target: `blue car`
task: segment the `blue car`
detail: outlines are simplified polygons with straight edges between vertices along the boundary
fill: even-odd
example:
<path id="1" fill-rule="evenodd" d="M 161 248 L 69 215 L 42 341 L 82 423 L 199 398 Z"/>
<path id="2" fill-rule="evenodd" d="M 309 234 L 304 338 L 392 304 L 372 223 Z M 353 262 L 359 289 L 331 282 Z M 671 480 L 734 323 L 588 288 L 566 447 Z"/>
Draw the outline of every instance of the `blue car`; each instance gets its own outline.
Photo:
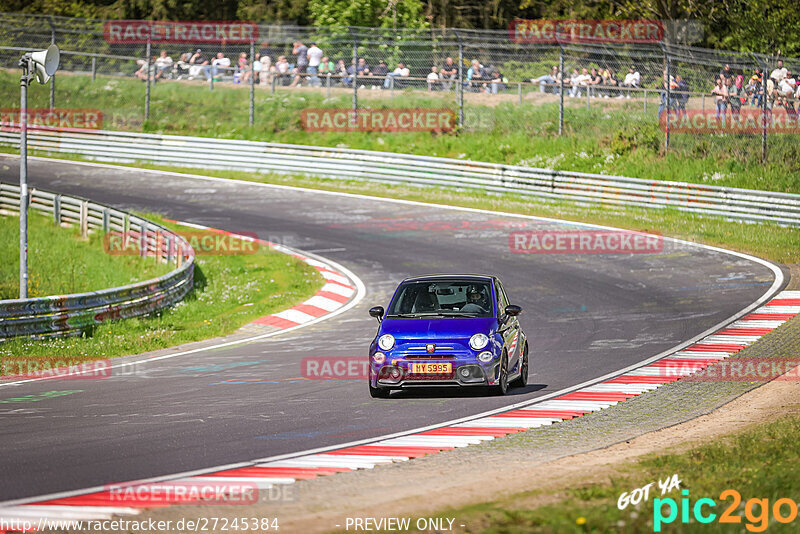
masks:
<path id="1" fill-rule="evenodd" d="M 420 386 L 482 386 L 491 388 L 495 394 L 504 395 L 510 385 L 523 387 L 527 384 L 529 364 L 527 339 L 518 321 L 521 307 L 510 304 L 500 281 L 495 276 L 479 275 L 432 275 L 405 279 L 397 288 L 387 309 L 377 306 L 369 310 L 370 315 L 379 319 L 379 328 L 369 350 L 370 365 L 369 390 L 372 397 L 387 398 L 391 390 Z"/>

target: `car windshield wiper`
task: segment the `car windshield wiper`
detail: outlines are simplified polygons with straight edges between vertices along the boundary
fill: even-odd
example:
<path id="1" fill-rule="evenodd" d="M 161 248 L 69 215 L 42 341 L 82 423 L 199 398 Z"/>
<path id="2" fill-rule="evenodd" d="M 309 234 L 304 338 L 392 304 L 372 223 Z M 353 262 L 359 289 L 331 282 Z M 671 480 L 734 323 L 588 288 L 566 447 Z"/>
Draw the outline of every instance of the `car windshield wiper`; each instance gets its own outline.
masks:
<path id="1" fill-rule="evenodd" d="M 396 314 L 386 315 L 387 318 L 416 318 L 420 316 L 419 314 L 409 313 L 400 313 Z"/>
<path id="2" fill-rule="evenodd" d="M 455 311 L 441 311 L 437 312 L 420 314 L 417 314 L 418 317 L 427 316 L 433 316 L 456 317 L 478 317 L 478 314 L 474 313 Z"/>

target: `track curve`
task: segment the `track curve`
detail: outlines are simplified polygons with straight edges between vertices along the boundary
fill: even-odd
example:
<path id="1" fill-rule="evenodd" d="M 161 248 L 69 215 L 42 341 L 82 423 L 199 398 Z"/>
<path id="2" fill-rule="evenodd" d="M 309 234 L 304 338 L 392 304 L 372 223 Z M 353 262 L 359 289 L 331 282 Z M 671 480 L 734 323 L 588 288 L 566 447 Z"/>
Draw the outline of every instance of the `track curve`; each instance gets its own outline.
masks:
<path id="1" fill-rule="evenodd" d="M 181 175 L 35 159 L 29 165 L 30 186 L 73 193 L 124 208 L 159 212 L 169 217 L 233 231 L 254 232 L 261 238 L 329 257 L 357 274 L 365 283 L 368 297 L 346 313 L 306 328 L 258 342 L 154 362 L 134 376 L 113 376 L 109 380 L 23 384 L 0 392 L 0 400 L 59 389 L 81 390 L 70 395 L 29 404 L 0 404 L 3 485 L 0 489 L 0 501 L 169 474 L 353 441 L 455 419 L 550 393 L 632 365 L 680 343 L 725 320 L 763 295 L 775 281 L 774 271 L 760 263 L 714 250 L 670 242 L 657 254 L 607 255 L 512 254 L 507 246 L 509 231 L 577 228 L 575 224 L 233 181 L 203 180 Z M 521 319 L 531 342 L 532 370 L 527 388 L 511 390 L 510 398 L 495 398 L 448 390 L 403 392 L 387 402 L 370 399 L 363 381 L 312 381 L 300 379 L 300 360 L 309 356 L 364 356 L 376 324 L 365 312 L 372 304 L 384 304 L 400 278 L 416 274 L 452 271 L 491 272 L 501 276 L 511 299 L 527 310 Z M 1 157 L 0 179 L 13 182 L 18 178 L 17 159 Z"/>

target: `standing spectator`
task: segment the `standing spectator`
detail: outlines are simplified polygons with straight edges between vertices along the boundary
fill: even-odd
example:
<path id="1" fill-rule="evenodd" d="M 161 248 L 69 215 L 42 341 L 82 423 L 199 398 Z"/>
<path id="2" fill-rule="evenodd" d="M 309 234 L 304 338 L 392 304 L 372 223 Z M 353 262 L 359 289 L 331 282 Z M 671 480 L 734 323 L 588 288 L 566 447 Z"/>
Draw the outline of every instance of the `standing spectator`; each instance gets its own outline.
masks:
<path id="1" fill-rule="evenodd" d="M 301 83 L 302 77 L 306 74 L 308 65 L 308 48 L 301 42 L 297 41 L 293 43 L 293 49 L 292 53 L 297 57 L 294 71 L 295 77 L 289 87 L 294 87 Z"/>
<path id="2" fill-rule="evenodd" d="M 722 77 L 718 77 L 715 86 L 710 93 L 715 96 L 716 108 L 716 116 L 717 120 L 722 120 L 724 124 L 725 117 L 727 109 L 728 92 Z"/>
<path id="3" fill-rule="evenodd" d="M 770 76 L 775 82 L 775 84 L 780 84 L 781 81 L 787 77 L 789 71 L 784 66 L 782 60 L 777 60 L 777 68 L 773 70 Z"/>
<path id="4" fill-rule="evenodd" d="M 207 80 L 211 80 L 211 74 L 209 65 L 209 61 L 203 54 L 201 49 L 197 49 L 190 59 L 189 64 L 200 68 L 198 69 L 203 72 Z M 198 75 L 197 69 L 194 70 L 190 68 L 190 78 Z"/>
<path id="5" fill-rule="evenodd" d="M 742 104 L 740 97 L 742 93 L 741 93 L 739 88 L 737 88 L 732 77 L 724 78 L 726 88 L 728 95 L 728 106 L 731 111 L 731 116 L 734 121 L 738 121 L 740 117 L 741 104 Z"/>
<path id="6" fill-rule="evenodd" d="M 160 55 L 155 61 L 156 69 L 156 79 L 161 78 L 165 78 L 171 73 L 173 66 L 173 59 L 169 56 L 167 54 L 166 50 L 161 50 Z"/>
<path id="7" fill-rule="evenodd" d="M 734 79 L 734 73 L 731 68 L 729 64 L 725 64 L 724 68 L 720 70 L 719 77 L 723 78 L 723 82 L 727 87 L 727 79 Z"/>
<path id="8" fill-rule="evenodd" d="M 431 66 L 431 72 L 427 76 L 427 81 L 428 91 L 435 91 L 439 90 L 440 84 L 440 79 L 437 66 Z"/>
<path id="9" fill-rule="evenodd" d="M 401 87 L 401 85 L 397 79 L 398 78 L 407 78 L 410 74 L 410 70 L 406 67 L 404 63 L 399 62 L 397 68 L 393 72 L 388 74 L 386 79 L 384 82 L 384 88 L 387 89 L 391 87 Z"/>
<path id="10" fill-rule="evenodd" d="M 629 71 L 626 75 L 622 84 L 622 86 L 628 89 L 627 93 L 626 98 L 630 99 L 632 97 L 630 95 L 631 89 L 639 88 L 641 83 L 641 76 L 640 74 L 633 65 L 629 67 Z M 622 98 L 622 94 L 617 98 Z"/>
<path id="11" fill-rule="evenodd" d="M 439 71 L 439 76 L 442 81 L 441 86 L 443 91 L 450 91 L 458 76 L 458 67 L 453 61 L 452 57 L 447 57 L 444 64 Z"/>
<path id="12" fill-rule="evenodd" d="M 689 95 L 690 89 L 688 83 L 683 79 L 681 75 L 675 75 L 676 87 L 676 101 L 679 118 L 681 115 L 686 116 L 686 108 L 690 94 Z"/>
<path id="13" fill-rule="evenodd" d="M 238 60 L 236 70 L 234 76 L 234 83 L 248 83 L 250 78 L 253 73 L 248 61 L 246 52 L 241 52 Z M 238 74 L 238 80 L 236 79 Z"/>
<path id="14" fill-rule="evenodd" d="M 318 75 L 319 69 L 324 53 L 313 41 L 307 51 L 308 65 L 308 72 L 311 76 L 310 83 L 311 86 L 321 86 Z"/>
<path id="15" fill-rule="evenodd" d="M 669 85 L 669 89 L 670 93 L 668 95 L 667 76 L 666 72 L 664 72 L 660 94 L 660 102 L 658 110 L 659 121 L 666 110 L 668 113 L 676 108 L 675 95 L 671 94 L 671 91 L 677 88 L 677 84 L 674 79 L 670 78 Z"/>

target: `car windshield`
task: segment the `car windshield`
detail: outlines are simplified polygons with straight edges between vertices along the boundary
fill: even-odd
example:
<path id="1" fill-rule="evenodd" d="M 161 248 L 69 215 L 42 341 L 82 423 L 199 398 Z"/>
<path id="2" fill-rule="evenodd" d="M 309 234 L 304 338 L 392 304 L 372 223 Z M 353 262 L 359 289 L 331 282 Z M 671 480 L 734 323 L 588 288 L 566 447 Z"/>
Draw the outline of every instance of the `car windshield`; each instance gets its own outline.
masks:
<path id="1" fill-rule="evenodd" d="M 415 281 L 403 283 L 398 289 L 386 315 L 388 317 L 493 317 L 490 286 L 488 282 L 469 280 L 428 280 L 426 281 Z"/>

